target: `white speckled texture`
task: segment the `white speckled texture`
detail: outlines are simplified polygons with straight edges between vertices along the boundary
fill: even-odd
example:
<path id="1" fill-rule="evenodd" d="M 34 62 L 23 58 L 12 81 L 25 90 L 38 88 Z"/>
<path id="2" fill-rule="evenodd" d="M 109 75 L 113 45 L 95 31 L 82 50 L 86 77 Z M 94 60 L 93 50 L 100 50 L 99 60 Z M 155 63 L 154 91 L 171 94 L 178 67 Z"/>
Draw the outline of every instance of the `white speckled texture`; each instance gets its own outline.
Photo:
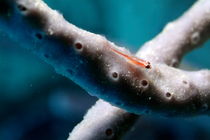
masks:
<path id="1" fill-rule="evenodd" d="M 133 63 L 126 58 L 114 52 L 109 48 L 115 48 L 129 55 L 132 55 L 127 51 L 117 46 L 113 43 L 108 41 L 105 37 L 85 31 L 69 23 L 57 11 L 50 9 L 42 0 L 19 0 L 13 1 L 1 0 L 9 5 L 10 16 L 1 16 L 6 13 L 0 13 L 0 26 L 13 39 L 32 51 L 54 67 L 56 71 L 74 81 L 82 87 L 89 93 L 113 104 L 121 108 L 115 107 L 103 101 L 98 101 L 96 105 L 90 109 L 82 122 L 75 129 L 72 133 L 70 138 L 80 139 L 79 134 L 88 139 L 105 139 L 117 139 L 131 127 L 137 116 L 122 110 L 123 109 L 134 113 L 141 114 L 148 110 L 152 113 L 170 116 L 189 116 L 209 113 L 209 97 L 210 73 L 206 70 L 194 72 L 188 72 L 172 67 L 177 67 L 183 55 L 201 44 L 208 39 L 210 32 L 210 20 L 209 16 L 210 0 L 200 0 L 187 12 L 179 19 L 167 25 L 163 32 L 151 41 L 143 46 L 136 55 L 151 62 L 152 69 L 147 69 Z M 108 135 L 104 135 L 107 129 L 111 129 L 114 133 L 108 131 Z M 18 5 L 26 8 L 26 10 L 17 9 Z M 146 81 L 146 86 L 143 85 L 141 81 Z M 113 76 L 113 72 L 117 72 L 117 76 Z M 14 28 L 18 25 L 21 28 Z"/>

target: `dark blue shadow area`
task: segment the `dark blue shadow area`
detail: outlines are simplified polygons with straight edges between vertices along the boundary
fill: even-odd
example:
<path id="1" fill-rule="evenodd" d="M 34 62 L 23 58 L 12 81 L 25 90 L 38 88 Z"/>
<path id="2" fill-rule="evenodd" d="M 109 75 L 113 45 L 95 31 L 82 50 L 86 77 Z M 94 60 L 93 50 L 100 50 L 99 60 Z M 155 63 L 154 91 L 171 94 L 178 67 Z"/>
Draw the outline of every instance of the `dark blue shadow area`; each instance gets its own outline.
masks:
<path id="1" fill-rule="evenodd" d="M 67 138 L 69 133 L 77 123 L 81 121 L 83 116 L 86 112 L 97 99 L 89 95 L 83 90 L 68 79 L 62 76 L 56 74 L 54 70 L 47 64 L 35 56 L 30 51 L 20 48 L 21 44 L 17 44 L 8 38 L 2 33 L 0 33 L 0 140 L 44 140 L 48 139 L 55 140 L 63 140 Z M 68 21 L 86 30 L 106 36 L 110 40 L 128 48 L 134 54 L 143 43 L 151 39 L 162 30 L 166 23 L 175 19 L 179 16 L 195 2 L 195 0 L 187 0 L 183 1 L 171 0 L 134 0 L 130 1 L 124 0 L 45 0 L 51 7 L 60 11 Z M 142 117 L 136 125 L 134 129 L 129 133 L 125 139 L 134 140 L 140 139 L 145 140 L 149 139 L 160 140 L 165 138 L 175 140 L 190 139 L 194 140 L 199 139 L 210 139 L 210 118 L 205 116 L 190 119 L 166 119 L 150 117 Z M 200 68 L 210 68 L 208 53 L 210 52 L 209 43 L 206 43 L 204 47 L 194 51 L 186 56 L 184 62 L 191 64 L 195 67 Z"/>

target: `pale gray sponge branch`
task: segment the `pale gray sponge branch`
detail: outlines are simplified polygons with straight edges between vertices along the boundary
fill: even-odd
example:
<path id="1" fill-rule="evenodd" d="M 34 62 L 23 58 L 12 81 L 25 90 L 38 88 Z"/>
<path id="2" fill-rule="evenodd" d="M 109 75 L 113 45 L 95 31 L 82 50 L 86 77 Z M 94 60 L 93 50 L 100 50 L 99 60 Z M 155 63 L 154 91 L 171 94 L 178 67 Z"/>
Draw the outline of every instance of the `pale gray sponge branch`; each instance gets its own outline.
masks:
<path id="1" fill-rule="evenodd" d="M 127 112 L 123 110 L 113 106 L 108 103 L 101 100 L 98 100 L 95 106 L 94 106 L 88 111 L 83 120 L 80 124 L 78 124 L 70 134 L 68 140 L 116 140 L 121 139 L 123 135 L 127 132 L 136 121 L 139 116 L 131 113 L 127 113 Z"/>
<path id="2" fill-rule="evenodd" d="M 164 63 L 170 66 L 172 66 L 177 67 L 179 64 L 182 57 L 188 52 L 198 47 L 202 44 L 207 40 L 209 39 L 210 35 L 210 26 L 209 22 L 210 8 L 210 2 L 207 0 L 199 0 L 187 11 L 179 18 L 178 19 L 167 24 L 163 31 L 153 39 L 144 44 L 140 49 L 141 51 L 138 52 L 137 55 L 154 62 L 159 63 Z"/>
<path id="3" fill-rule="evenodd" d="M 107 134 L 111 133 L 110 138 L 122 135 L 115 133 L 114 124 L 115 123 L 124 128 L 124 122 L 119 119 L 126 121 L 130 120 L 126 128 L 130 128 L 137 117 L 132 113 L 139 114 L 156 114 L 166 116 L 191 116 L 203 114 L 209 114 L 210 96 L 210 71 L 204 70 L 193 72 L 186 71 L 176 68 L 185 54 L 200 45 L 208 39 L 210 32 L 210 0 L 200 0 L 188 11 L 179 19 L 167 25 L 163 32 L 151 41 L 145 44 L 135 56 L 123 47 L 120 47 L 109 41 L 105 37 L 88 32 L 77 27 L 66 21 L 61 14 L 50 8 L 41 0 L 0 0 L 0 30 L 7 33 L 13 39 L 24 47 L 29 49 L 55 68 L 56 72 L 65 76 L 72 80 L 86 90 L 90 94 L 106 101 L 119 108 L 114 107 L 103 101 L 99 101 L 88 113 L 84 120 L 92 122 L 90 112 L 94 113 L 98 108 L 107 107 L 109 111 L 96 119 L 97 125 L 100 119 L 110 113 L 109 119 L 105 121 L 108 126 L 99 131 L 102 132 L 108 129 Z M 150 62 L 150 67 L 144 66 L 136 62 L 141 62 L 141 58 L 144 63 Z M 84 126 L 80 125 L 73 131 L 77 135 L 75 131 Z M 118 120 L 120 124 L 111 120 Z M 94 126 L 91 131 L 98 127 Z M 131 113 L 126 113 L 123 109 Z M 120 129 L 120 132 L 125 131 Z"/>

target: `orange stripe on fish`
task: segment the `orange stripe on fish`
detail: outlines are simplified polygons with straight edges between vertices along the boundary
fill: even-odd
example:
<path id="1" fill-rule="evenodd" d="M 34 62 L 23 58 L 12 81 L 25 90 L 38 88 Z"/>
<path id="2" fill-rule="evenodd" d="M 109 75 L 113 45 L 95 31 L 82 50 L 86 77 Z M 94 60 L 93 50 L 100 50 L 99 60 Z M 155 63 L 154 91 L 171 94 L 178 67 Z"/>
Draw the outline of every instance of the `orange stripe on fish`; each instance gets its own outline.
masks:
<path id="1" fill-rule="evenodd" d="M 131 56 L 124 53 L 118 50 L 111 47 L 111 50 L 116 53 L 122 56 L 128 60 L 130 60 L 128 61 L 134 64 L 138 65 L 145 68 L 150 69 L 151 67 L 151 66 L 150 62 L 144 60 L 136 57 L 135 56 Z"/>

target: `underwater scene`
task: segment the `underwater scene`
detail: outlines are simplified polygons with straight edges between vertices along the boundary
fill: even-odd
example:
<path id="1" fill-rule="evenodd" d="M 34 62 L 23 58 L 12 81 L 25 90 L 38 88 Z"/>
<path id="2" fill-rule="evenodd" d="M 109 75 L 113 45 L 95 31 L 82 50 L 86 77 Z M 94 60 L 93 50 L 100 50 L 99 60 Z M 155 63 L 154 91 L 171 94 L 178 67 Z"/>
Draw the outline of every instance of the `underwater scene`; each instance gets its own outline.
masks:
<path id="1" fill-rule="evenodd" d="M 154 65 L 148 61 L 139 59 L 133 55 L 148 41 L 152 39 L 161 32 L 168 23 L 173 21 L 182 15 L 197 1 L 195 0 L 186 0 L 182 1 L 172 0 L 72 0 L 45 0 L 39 7 L 39 0 L 4 0 L 0 0 L 0 140 L 109 140 L 161 140 L 165 139 L 176 140 L 206 140 L 210 139 L 210 119 L 208 115 L 208 103 L 202 104 L 209 99 L 202 96 L 202 100 L 198 103 L 192 99 L 194 103 L 202 109 L 198 111 L 191 106 L 191 100 L 185 104 L 180 101 L 178 104 L 166 106 L 173 94 L 167 91 L 166 95 L 167 99 L 158 96 L 151 104 L 142 100 L 148 97 L 142 95 L 142 99 L 134 99 L 137 97 L 129 94 L 137 92 L 131 85 L 127 87 L 134 77 L 139 75 L 134 73 L 130 79 L 124 81 L 120 77 L 125 70 L 136 69 L 137 65 L 143 73 L 150 75 L 147 71 L 161 67 L 160 69 L 165 66 Z M 195 71 L 202 69 L 210 69 L 209 53 L 210 51 L 210 42 L 207 41 L 206 32 L 210 31 L 210 24 L 208 29 L 202 29 L 199 38 L 194 33 L 195 41 L 192 46 L 202 46 L 185 55 L 180 65 L 180 69 Z M 112 104 L 115 110 L 113 119 L 118 121 L 113 124 L 115 128 L 107 127 L 106 118 L 112 117 L 109 113 L 106 117 L 102 117 L 109 108 L 112 108 L 110 104 L 100 108 L 99 113 L 87 111 L 96 103 L 101 104 L 97 99 L 102 99 Z M 158 85 L 162 86 L 165 83 L 150 85 L 151 80 L 141 80 L 140 83 L 145 89 L 141 90 L 139 94 L 152 88 Z M 137 109 L 148 108 L 155 112 L 162 112 L 168 116 L 163 116 L 151 113 L 142 113 Z M 97 34 L 116 44 L 108 43 L 105 40 L 105 50 L 100 37 L 92 35 L 91 33 Z M 115 68 L 101 70 L 105 61 Z M 102 57 L 100 60 L 93 55 L 98 49 Z M 60 14 L 70 23 L 79 28 L 69 25 L 60 18 Z M 91 50 L 86 49 L 101 43 L 102 45 Z M 59 12 L 58 18 L 52 15 L 58 13 L 47 8 L 49 7 Z M 82 121 L 87 119 L 87 125 L 77 125 Z M 199 0 L 208 3 L 205 8 L 210 8 L 210 2 L 207 0 Z M 75 46 L 73 49 L 65 48 L 65 44 Z M 116 119 L 121 112 L 126 117 Z M 72 33 L 67 34 L 69 30 L 64 27 L 72 28 Z M 208 96 L 208 88 L 201 90 L 207 92 L 204 96 Z M 130 123 L 123 120 L 128 117 L 131 121 Z M 161 50 L 158 56 L 166 55 Z M 151 57 L 151 62 L 156 62 L 155 58 Z M 183 116 L 174 116 L 181 113 L 186 114 Z M 106 43 L 112 49 L 106 49 Z M 191 107 L 184 109 L 181 108 L 188 105 Z M 170 81 L 170 76 L 164 81 Z M 177 88 L 172 91 L 177 91 L 179 87 L 177 84 Z M 125 47 L 119 49 L 117 45 Z M 203 81 L 194 81 L 202 84 Z M 130 118 L 126 115 L 130 115 L 135 118 Z M 119 86 L 118 81 L 123 81 Z M 195 88 L 190 86 L 190 91 Z M 39 13 L 46 13 L 44 16 Z M 87 117 L 83 116 L 88 112 Z M 116 64 L 111 62 L 116 60 Z M 182 92 L 187 95 L 187 91 Z M 142 105 L 137 103 L 142 101 Z M 162 89 L 158 90 L 161 94 Z M 185 85 L 188 82 L 183 81 Z M 48 15 L 47 11 L 51 11 Z M 83 43 L 87 43 L 86 47 Z M 155 88 L 150 91 L 157 90 Z M 174 38 L 171 38 L 172 43 Z"/>

